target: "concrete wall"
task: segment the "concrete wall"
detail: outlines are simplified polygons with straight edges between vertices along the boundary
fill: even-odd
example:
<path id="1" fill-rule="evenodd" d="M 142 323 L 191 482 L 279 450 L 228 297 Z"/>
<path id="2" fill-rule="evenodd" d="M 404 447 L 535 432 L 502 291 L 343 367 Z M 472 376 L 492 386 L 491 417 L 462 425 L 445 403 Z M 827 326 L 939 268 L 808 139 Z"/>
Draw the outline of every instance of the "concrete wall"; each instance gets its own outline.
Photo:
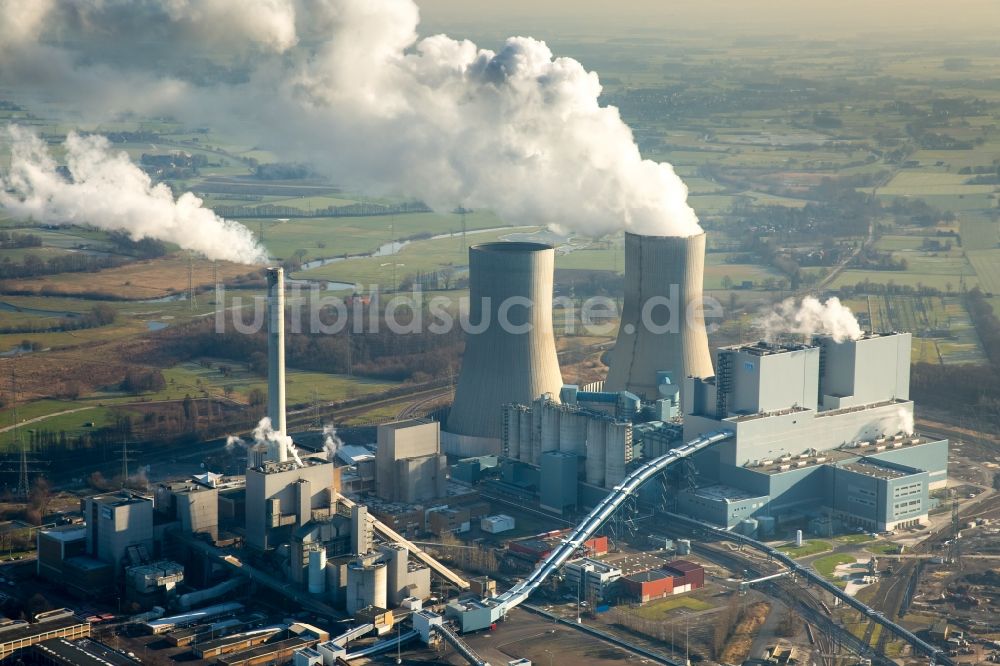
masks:
<path id="1" fill-rule="evenodd" d="M 848 407 L 896 399 L 909 400 L 910 360 L 912 337 L 909 333 L 867 337 L 860 340 L 835 343 L 829 338 L 819 339 L 824 355 L 824 372 L 821 386 L 825 405 L 829 408 Z"/>

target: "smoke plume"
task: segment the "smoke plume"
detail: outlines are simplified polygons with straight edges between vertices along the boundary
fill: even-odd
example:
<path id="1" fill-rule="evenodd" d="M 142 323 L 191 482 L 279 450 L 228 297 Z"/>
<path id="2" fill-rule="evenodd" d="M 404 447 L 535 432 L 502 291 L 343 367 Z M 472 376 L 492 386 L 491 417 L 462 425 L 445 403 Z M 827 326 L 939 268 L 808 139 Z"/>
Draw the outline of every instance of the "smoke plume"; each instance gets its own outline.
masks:
<path id="1" fill-rule="evenodd" d="M 34 3 L 0 0 L 0 24 L 5 11 L 24 28 L 1 51 L 0 83 L 64 94 L 80 112 L 96 118 L 123 112 L 170 114 L 189 122 L 224 127 L 287 159 L 308 162 L 342 186 L 366 192 L 419 198 L 438 210 L 460 207 L 492 209 L 506 220 L 545 225 L 597 236 L 623 229 L 647 235 L 690 236 L 702 231 L 687 201 L 687 189 L 670 164 L 643 159 L 632 134 L 615 107 L 600 105 L 600 79 L 574 59 L 554 56 L 544 41 L 513 36 L 495 51 L 442 35 L 418 38 L 419 12 L 413 0 L 257 0 L 176 0 L 157 10 L 155 3 L 96 0 Z M 187 56 L 218 60 L 203 69 L 178 60 L 178 51 Z M 209 25 L 225 25 L 221 35 L 206 32 Z M 171 45 L 169 49 L 150 51 L 150 44 Z"/>
<path id="2" fill-rule="evenodd" d="M 287 435 L 283 435 L 273 429 L 270 418 L 264 416 L 258 423 L 252 434 L 256 445 L 262 445 L 266 446 L 271 445 L 284 448 L 287 453 L 295 462 L 298 467 L 304 467 L 303 463 L 295 446 L 291 437 Z"/>
<path id="3" fill-rule="evenodd" d="M 815 335 L 829 335 L 837 342 L 860 339 L 863 334 L 859 324 L 850 309 L 842 304 L 837 297 L 829 298 L 824 304 L 814 297 L 805 297 L 798 306 L 793 298 L 789 298 L 774 306 L 772 310 L 757 320 L 757 327 L 762 329 L 764 340 L 771 342 L 784 335 L 797 335 L 807 337 Z"/>
<path id="4" fill-rule="evenodd" d="M 337 434 L 336 428 L 330 424 L 323 427 L 324 443 L 324 449 L 327 454 L 328 460 L 334 461 L 337 452 L 344 443 Z"/>
<path id="5" fill-rule="evenodd" d="M 228 435 L 225 447 L 227 452 L 233 452 L 238 448 L 244 450 L 262 448 L 266 450 L 275 447 L 283 447 L 289 456 L 300 467 L 304 466 L 299 453 L 293 442 L 292 438 L 286 435 L 282 436 L 274 430 L 269 417 L 263 417 L 252 432 L 253 442 L 252 444 L 234 435 Z"/>
<path id="6" fill-rule="evenodd" d="M 898 433 L 902 433 L 906 435 L 913 435 L 915 431 L 915 425 L 912 411 L 899 407 L 895 415 L 884 420 L 881 425 L 884 433 L 888 435 L 893 435 Z"/>
<path id="7" fill-rule="evenodd" d="M 104 137 L 70 134 L 64 144 L 70 180 L 59 173 L 45 143 L 38 136 L 12 125 L 7 131 L 12 142 L 10 171 L 0 181 L 0 205 L 15 215 L 32 218 L 46 224 L 87 224 L 104 229 L 125 231 L 134 239 L 151 238 L 174 243 L 212 259 L 251 264 L 264 262 L 266 255 L 249 230 L 238 223 L 223 219 L 202 206 L 202 200 L 188 191 L 176 199 L 164 183 L 153 185 L 148 175 L 131 162 L 126 153 L 113 151 Z"/>

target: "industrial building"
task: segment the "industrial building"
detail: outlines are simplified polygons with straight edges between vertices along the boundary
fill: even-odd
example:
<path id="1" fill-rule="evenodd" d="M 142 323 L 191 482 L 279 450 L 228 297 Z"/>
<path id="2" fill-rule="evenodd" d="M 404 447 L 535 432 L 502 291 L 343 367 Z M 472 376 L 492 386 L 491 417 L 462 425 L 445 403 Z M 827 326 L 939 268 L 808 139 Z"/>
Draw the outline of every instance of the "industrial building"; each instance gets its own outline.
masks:
<path id="1" fill-rule="evenodd" d="M 469 250 L 470 323 L 465 336 L 466 344 L 455 397 L 442 438 L 445 453 L 464 457 L 499 453 L 502 425 L 501 408 L 508 403 L 527 404 L 542 394 L 557 395 L 563 383 L 556 352 L 552 316 L 555 249 L 549 245 L 525 242 L 496 242 L 472 246 Z"/>
<path id="2" fill-rule="evenodd" d="M 376 452 L 376 493 L 383 500 L 416 503 L 445 496 L 448 472 L 447 457 L 440 452 L 440 424 L 433 420 L 409 419 L 379 425 L 377 431 L 378 444 Z"/>
<path id="3" fill-rule="evenodd" d="M 705 571 L 700 565 L 684 560 L 675 560 L 660 568 L 621 577 L 619 584 L 621 596 L 642 604 L 654 600 L 699 589 L 704 586 Z"/>
<path id="4" fill-rule="evenodd" d="M 825 512 L 848 524 L 875 530 L 889 530 L 926 521 L 929 504 L 928 491 L 945 485 L 947 473 L 948 441 L 922 439 L 913 435 L 913 403 L 909 399 L 910 334 L 869 334 L 858 340 L 836 341 L 826 336 L 809 343 L 743 345 L 718 350 L 716 377 L 688 379 L 684 399 L 684 440 L 721 428 L 735 432 L 735 438 L 696 456 L 697 488 L 680 490 L 677 507 L 687 514 L 732 528 L 742 521 Z"/>
<path id="5" fill-rule="evenodd" d="M 138 666 L 141 662 L 90 638 L 72 640 L 65 638 L 53 638 L 35 644 L 23 658 L 23 662 L 45 666 Z"/>
<path id="6" fill-rule="evenodd" d="M 306 456 L 301 462 L 287 459 L 283 462 L 267 461 L 258 466 L 249 468 L 246 475 L 246 541 L 249 546 L 262 550 L 270 549 L 280 543 L 289 543 L 294 528 L 303 526 L 315 517 L 328 517 L 335 497 L 333 462 Z"/>
<path id="7" fill-rule="evenodd" d="M 5 660 L 16 652 L 47 640 L 59 638 L 74 639 L 90 637 L 91 624 L 64 609 L 58 612 L 51 612 L 37 618 L 35 622 L 16 621 L 4 618 L 0 619 L 0 660 Z"/>
<path id="8" fill-rule="evenodd" d="M 124 491 L 118 493 L 106 494 L 85 498 L 82 502 L 86 525 L 87 552 L 97 559 L 111 565 L 113 578 L 118 579 L 123 575 L 125 563 L 138 564 L 150 560 L 154 551 L 153 516 L 153 502 L 151 498 Z"/>

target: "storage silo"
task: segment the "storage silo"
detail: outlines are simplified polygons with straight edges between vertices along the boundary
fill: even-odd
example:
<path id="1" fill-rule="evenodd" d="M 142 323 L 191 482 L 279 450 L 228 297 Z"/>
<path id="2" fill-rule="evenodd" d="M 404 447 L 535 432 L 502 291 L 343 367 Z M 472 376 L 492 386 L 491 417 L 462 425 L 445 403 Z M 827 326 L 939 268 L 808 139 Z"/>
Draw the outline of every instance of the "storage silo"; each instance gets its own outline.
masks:
<path id="1" fill-rule="evenodd" d="M 529 409 L 522 412 L 519 418 L 520 436 L 520 452 L 519 459 L 523 462 L 531 463 L 533 458 L 534 426 L 534 417 L 532 409 Z"/>
<path id="2" fill-rule="evenodd" d="M 491 440 L 497 442 L 494 453 L 498 453 L 501 434 L 502 406 L 509 403 L 529 404 L 540 395 L 547 393 L 557 396 L 563 384 L 557 357 L 552 322 L 552 305 L 555 251 L 551 245 L 523 242 L 493 242 L 474 246 L 469 249 L 470 308 L 465 338 L 466 345 L 454 401 L 445 430 L 457 438 L 457 454 L 463 454 L 462 448 L 482 448 L 486 445 L 473 440 Z"/>
<path id="3" fill-rule="evenodd" d="M 547 452 L 559 450 L 560 422 L 562 414 L 558 406 L 546 401 L 543 406 L 542 410 L 541 429 L 541 442 L 540 455 Z M 534 464 L 540 464 L 540 456 L 539 459 L 534 461 Z"/>
<path id="4" fill-rule="evenodd" d="M 709 377 L 714 375 L 703 311 L 703 285 L 706 237 L 704 233 L 688 237 L 645 236 L 626 232 L 625 251 L 625 292 L 621 323 L 616 344 L 609 354 L 609 371 L 604 390 L 613 392 L 627 390 L 649 401 L 659 398 L 657 376 L 659 371 L 670 371 L 681 386 L 686 376 Z"/>
<path id="5" fill-rule="evenodd" d="M 560 421 L 559 450 L 582 457 L 586 456 L 587 418 L 584 414 L 567 409 L 561 414 Z"/>
<path id="6" fill-rule="evenodd" d="M 388 585 L 386 565 L 373 557 L 354 561 L 349 564 L 347 574 L 346 609 L 348 614 L 353 615 L 360 610 L 369 606 L 375 606 L 381 608 L 387 608 L 387 593 Z"/>
<path id="7" fill-rule="evenodd" d="M 606 455 L 606 432 L 607 422 L 596 418 L 588 420 L 586 447 L 585 474 L 587 483 L 598 486 L 604 486 Z"/>
<path id="8" fill-rule="evenodd" d="M 521 430 L 520 425 L 520 421 L 522 414 L 522 410 L 521 406 L 512 404 L 504 405 L 503 412 L 503 433 L 504 453 L 508 458 L 516 459 L 520 457 L 521 446 L 520 441 Z"/>
<path id="9" fill-rule="evenodd" d="M 307 589 L 310 594 L 323 594 L 326 590 L 326 554 L 325 547 L 321 547 L 309 551 Z"/>
<path id="10" fill-rule="evenodd" d="M 626 475 L 627 464 L 631 461 L 631 424 L 623 422 L 605 421 L 606 431 L 606 456 L 604 488 L 612 488 L 623 481 Z"/>

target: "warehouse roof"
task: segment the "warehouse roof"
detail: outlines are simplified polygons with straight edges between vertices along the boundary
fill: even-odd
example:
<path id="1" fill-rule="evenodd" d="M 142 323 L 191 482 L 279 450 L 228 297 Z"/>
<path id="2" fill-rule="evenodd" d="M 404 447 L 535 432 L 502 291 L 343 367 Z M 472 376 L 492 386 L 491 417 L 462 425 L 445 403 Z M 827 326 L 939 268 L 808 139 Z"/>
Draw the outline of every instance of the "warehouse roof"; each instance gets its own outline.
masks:
<path id="1" fill-rule="evenodd" d="M 139 662 L 99 642 L 88 639 L 73 641 L 63 638 L 54 638 L 36 644 L 34 648 L 47 656 L 49 660 L 69 666 L 133 666 Z"/>

